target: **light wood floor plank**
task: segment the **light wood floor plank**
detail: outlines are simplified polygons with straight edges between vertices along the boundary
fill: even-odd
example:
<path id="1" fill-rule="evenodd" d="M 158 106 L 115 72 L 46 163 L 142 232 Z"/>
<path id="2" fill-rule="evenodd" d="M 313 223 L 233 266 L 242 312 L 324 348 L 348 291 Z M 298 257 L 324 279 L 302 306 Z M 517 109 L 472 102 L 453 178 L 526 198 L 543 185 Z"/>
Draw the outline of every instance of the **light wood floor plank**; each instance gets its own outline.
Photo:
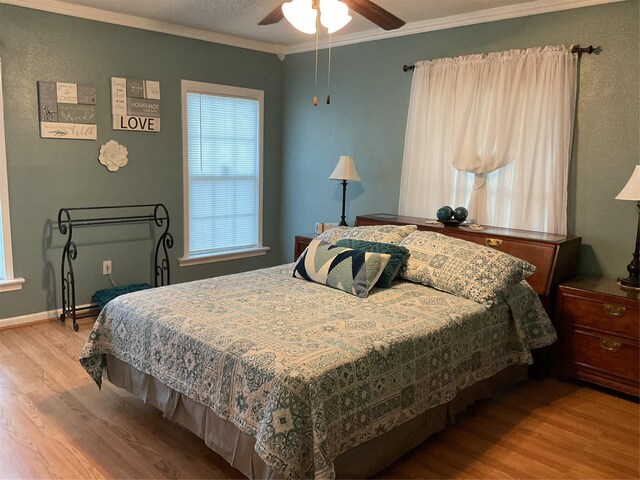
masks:
<path id="1" fill-rule="evenodd" d="M 240 474 L 207 448 L 204 442 L 189 432 L 164 419 L 159 412 L 105 381 L 100 392 L 79 364 L 77 359 L 93 320 L 81 320 L 81 331 L 75 334 L 69 326 L 53 322 L 0 331 L 0 478 L 24 479 L 75 478 L 99 479 L 186 478 L 239 478 Z M 580 385 L 547 379 L 541 382 L 532 381 L 513 387 L 491 399 L 479 402 L 457 418 L 456 424 L 437 434 L 379 474 L 380 478 L 484 478 L 491 479 L 536 478 L 540 479 L 639 478 L 640 414 L 638 403 Z"/>

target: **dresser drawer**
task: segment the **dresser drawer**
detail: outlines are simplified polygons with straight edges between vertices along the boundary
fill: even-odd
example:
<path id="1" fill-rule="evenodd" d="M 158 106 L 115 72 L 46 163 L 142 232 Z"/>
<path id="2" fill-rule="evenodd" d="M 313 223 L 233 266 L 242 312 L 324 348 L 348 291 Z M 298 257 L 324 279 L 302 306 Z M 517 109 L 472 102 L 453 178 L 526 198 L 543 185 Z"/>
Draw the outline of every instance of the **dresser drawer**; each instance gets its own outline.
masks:
<path id="1" fill-rule="evenodd" d="M 539 294 L 546 294 L 546 289 L 549 282 L 548 276 L 554 262 L 556 249 L 553 245 L 548 245 L 499 237 L 471 235 L 466 235 L 463 233 L 455 233 L 456 237 L 478 244 L 490 247 L 509 254 L 526 261 L 536 266 L 536 272 L 526 279 L 532 288 Z"/>
<path id="2" fill-rule="evenodd" d="M 638 339 L 640 331 L 639 324 L 640 324 L 639 317 L 640 313 L 638 308 L 622 305 L 614 301 L 606 302 L 588 299 L 564 294 L 563 299 L 565 311 L 564 315 L 566 320 L 576 327 L 584 327 L 599 330 L 610 334 L 634 339 Z"/>
<path id="3" fill-rule="evenodd" d="M 637 386 L 639 374 L 639 352 L 638 345 L 612 336 L 598 335 L 578 330 L 574 330 L 568 334 L 565 344 L 566 352 L 570 360 L 577 370 L 586 369 L 592 369 L 608 377 L 617 377 Z"/>

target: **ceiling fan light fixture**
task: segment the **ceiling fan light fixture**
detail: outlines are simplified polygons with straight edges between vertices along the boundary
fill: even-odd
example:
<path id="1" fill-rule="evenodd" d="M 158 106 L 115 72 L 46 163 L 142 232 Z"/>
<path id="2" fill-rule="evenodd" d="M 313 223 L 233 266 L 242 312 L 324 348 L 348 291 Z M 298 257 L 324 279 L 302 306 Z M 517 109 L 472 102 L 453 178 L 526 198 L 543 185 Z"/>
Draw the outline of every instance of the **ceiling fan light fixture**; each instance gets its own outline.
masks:
<path id="1" fill-rule="evenodd" d="M 320 10 L 321 14 L 320 19 L 321 24 L 329 31 L 327 32 L 331 34 L 339 30 L 348 24 L 353 19 L 349 14 L 347 5 L 338 0 L 320 0 Z"/>
<path id="2" fill-rule="evenodd" d="M 317 12 L 312 5 L 312 0 L 294 0 L 282 4 L 282 11 L 286 19 L 298 30 L 307 34 L 316 34 L 316 28 Z"/>

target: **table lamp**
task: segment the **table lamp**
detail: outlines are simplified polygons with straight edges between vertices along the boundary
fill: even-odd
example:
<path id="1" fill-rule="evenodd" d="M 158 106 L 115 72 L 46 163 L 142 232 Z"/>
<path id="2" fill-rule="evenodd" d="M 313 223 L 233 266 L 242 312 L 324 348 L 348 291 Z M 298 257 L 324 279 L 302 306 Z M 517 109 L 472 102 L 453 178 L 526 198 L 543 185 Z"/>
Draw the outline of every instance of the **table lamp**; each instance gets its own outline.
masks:
<path id="1" fill-rule="evenodd" d="M 629 288 L 640 289 L 640 256 L 639 252 L 640 240 L 640 165 L 637 165 L 625 187 L 622 190 L 615 198 L 619 200 L 629 200 L 638 202 L 638 230 L 636 236 L 635 250 L 631 262 L 628 264 L 627 269 L 629 276 L 623 279 L 619 279 L 619 282 L 622 287 Z"/>
<path id="2" fill-rule="evenodd" d="M 345 214 L 346 189 L 348 181 L 360 181 L 360 178 L 355 167 L 354 159 L 350 156 L 343 155 L 340 158 L 334 170 L 329 177 L 329 179 L 340 180 L 342 181 L 343 190 L 342 203 L 342 214 L 339 226 L 347 226 Z"/>

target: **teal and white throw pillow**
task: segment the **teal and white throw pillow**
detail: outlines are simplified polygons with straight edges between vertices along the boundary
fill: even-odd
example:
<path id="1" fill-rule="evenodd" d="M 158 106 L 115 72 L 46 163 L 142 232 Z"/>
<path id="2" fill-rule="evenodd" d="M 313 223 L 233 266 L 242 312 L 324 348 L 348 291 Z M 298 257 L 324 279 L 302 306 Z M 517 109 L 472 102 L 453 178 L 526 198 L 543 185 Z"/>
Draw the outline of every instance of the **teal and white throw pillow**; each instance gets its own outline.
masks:
<path id="1" fill-rule="evenodd" d="M 400 244 L 408 249 L 410 253 L 406 269 L 400 273 L 403 278 L 490 306 L 503 300 L 508 294 L 510 288 L 534 273 L 537 268 L 527 262 L 504 252 L 460 239 L 428 231 L 417 231 L 406 237 Z"/>
<path id="2" fill-rule="evenodd" d="M 372 253 L 336 246 L 319 239 L 313 239 L 294 267 L 293 276 L 332 287 L 360 297 L 366 297 L 381 275 L 390 258 L 389 254 Z"/>
<path id="3" fill-rule="evenodd" d="M 372 253 L 384 253 L 392 256 L 383 271 L 375 286 L 382 288 L 389 288 L 401 269 L 406 263 L 409 256 L 409 252 L 407 248 L 402 246 L 389 243 L 377 242 L 345 238 L 337 241 L 335 245 L 341 247 L 345 247 Z"/>

